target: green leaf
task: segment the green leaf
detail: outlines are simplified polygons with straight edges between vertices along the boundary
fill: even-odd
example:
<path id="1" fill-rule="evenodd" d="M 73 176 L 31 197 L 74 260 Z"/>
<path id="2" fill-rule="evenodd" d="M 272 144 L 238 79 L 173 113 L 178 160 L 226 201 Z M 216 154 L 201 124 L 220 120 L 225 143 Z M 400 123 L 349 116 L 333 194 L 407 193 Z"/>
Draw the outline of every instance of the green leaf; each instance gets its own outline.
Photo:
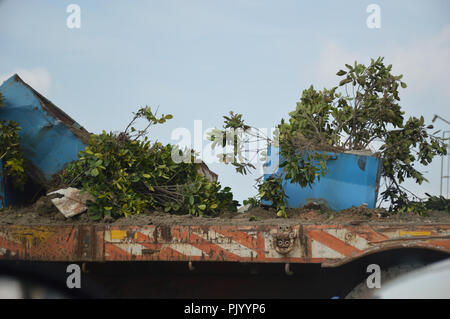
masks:
<path id="1" fill-rule="evenodd" d="M 91 175 L 94 177 L 98 176 L 99 174 L 99 172 L 97 168 L 93 168 L 91 171 Z"/>
<path id="2" fill-rule="evenodd" d="M 351 78 L 346 78 L 344 79 L 339 82 L 339 86 L 342 86 L 353 81 L 352 80 Z"/>

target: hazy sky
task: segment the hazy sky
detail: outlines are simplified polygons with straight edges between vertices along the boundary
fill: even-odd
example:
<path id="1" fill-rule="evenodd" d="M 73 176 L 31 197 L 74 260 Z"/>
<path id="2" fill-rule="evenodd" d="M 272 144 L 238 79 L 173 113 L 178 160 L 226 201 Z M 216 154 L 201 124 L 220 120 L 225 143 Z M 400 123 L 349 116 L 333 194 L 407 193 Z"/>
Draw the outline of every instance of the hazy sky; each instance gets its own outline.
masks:
<path id="1" fill-rule="evenodd" d="M 90 131 L 96 133 L 104 129 L 116 131 L 125 128 L 135 110 L 144 105 L 159 106 L 160 112 L 173 114 L 175 118 L 162 127 L 153 129 L 152 136 L 161 141 L 174 143 L 170 133 L 179 126 L 193 131 L 194 120 L 202 120 L 204 129 L 221 125 L 223 116 L 231 110 L 241 113 L 254 125 L 261 128 L 272 128 L 294 108 L 303 90 L 311 85 L 320 88 L 336 85 L 338 78 L 335 74 L 345 63 L 369 62 L 370 57 L 384 56 L 386 64 L 393 64 L 393 72 L 402 74 L 409 87 L 401 92 L 401 102 L 408 115 L 423 115 L 429 123 L 435 113 L 450 120 L 450 1 L 263 1 L 259 0 L 223 1 L 21 1 L 0 1 L 0 82 L 16 73 Z M 252 186 L 257 175 L 243 176 L 235 174 L 232 167 L 214 164 L 209 167 L 219 174 L 222 184 L 231 186 L 236 197 L 241 200 L 255 194 Z M 440 158 L 425 170 L 430 183 L 420 186 L 408 184 L 409 188 L 418 194 L 439 192 Z M 81 28 L 68 29 L 66 7 L 73 2 L 81 7 Z M 369 29 L 366 24 L 367 6 L 373 3 L 379 5 L 381 12 L 381 28 Z M 435 122 L 437 128 L 450 129 L 442 122 Z"/>

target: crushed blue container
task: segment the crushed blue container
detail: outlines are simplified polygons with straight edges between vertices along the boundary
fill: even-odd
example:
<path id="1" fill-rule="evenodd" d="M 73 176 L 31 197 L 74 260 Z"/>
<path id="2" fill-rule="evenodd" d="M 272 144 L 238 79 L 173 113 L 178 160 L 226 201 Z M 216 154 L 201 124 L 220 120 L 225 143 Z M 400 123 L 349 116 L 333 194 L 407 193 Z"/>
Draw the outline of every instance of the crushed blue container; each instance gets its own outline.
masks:
<path id="1" fill-rule="evenodd" d="M 320 178 L 320 181 L 316 181 L 309 187 L 302 188 L 299 184 L 286 181 L 283 186 L 285 193 L 289 196 L 288 201 L 288 207 L 295 208 L 299 208 L 311 203 L 317 203 L 326 205 L 330 209 L 337 211 L 365 204 L 369 208 L 375 208 L 378 194 L 378 190 L 381 171 L 381 159 L 375 156 L 350 153 L 339 153 L 323 152 L 331 157 L 327 161 L 328 173 Z M 282 160 L 279 154 L 279 149 L 276 147 L 268 147 L 267 161 L 264 166 L 264 180 L 274 174 L 279 177 L 283 170 L 277 166 Z"/>
<path id="2" fill-rule="evenodd" d="M 20 133 L 21 145 L 24 155 L 30 166 L 27 170 L 27 175 L 37 183 L 44 185 L 48 184 L 54 175 L 62 171 L 68 163 L 76 160 L 79 151 L 84 150 L 89 138 L 89 133 L 59 108 L 23 81 L 16 73 L 0 86 L 0 92 L 3 97 L 5 106 L 0 108 L 0 120 L 13 120 L 17 122 L 21 129 Z M 0 204 L 8 203 L 4 190 L 9 188 L 7 184 L 2 190 L 1 196 L 3 200 Z"/>

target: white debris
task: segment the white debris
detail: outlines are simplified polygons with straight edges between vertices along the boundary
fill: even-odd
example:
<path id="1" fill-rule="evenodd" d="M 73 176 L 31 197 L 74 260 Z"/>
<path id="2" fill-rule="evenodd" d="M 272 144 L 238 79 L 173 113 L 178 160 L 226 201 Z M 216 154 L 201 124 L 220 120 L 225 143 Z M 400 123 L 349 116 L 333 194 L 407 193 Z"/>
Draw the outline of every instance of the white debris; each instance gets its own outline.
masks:
<path id="1" fill-rule="evenodd" d="M 87 210 L 86 201 L 89 200 L 93 200 L 93 197 L 88 193 L 75 188 L 70 187 L 65 189 L 61 189 L 47 194 L 47 196 L 54 195 L 63 195 L 63 197 L 50 199 L 52 202 L 63 215 L 67 218 L 83 213 Z"/>
<path id="2" fill-rule="evenodd" d="M 238 209 L 238 213 L 244 213 L 249 210 L 251 206 L 250 204 L 247 204 L 243 206 Z"/>

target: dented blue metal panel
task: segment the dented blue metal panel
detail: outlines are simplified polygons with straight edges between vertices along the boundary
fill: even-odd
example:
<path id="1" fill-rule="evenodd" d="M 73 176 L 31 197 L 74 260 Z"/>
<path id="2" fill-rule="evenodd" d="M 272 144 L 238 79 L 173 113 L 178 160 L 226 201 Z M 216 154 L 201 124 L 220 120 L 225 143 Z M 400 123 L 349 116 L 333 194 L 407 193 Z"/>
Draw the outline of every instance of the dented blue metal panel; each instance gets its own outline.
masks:
<path id="1" fill-rule="evenodd" d="M 0 109 L 0 119 L 5 120 L 13 120 L 17 122 L 21 128 L 20 134 L 21 140 L 21 145 L 25 156 L 33 165 L 33 177 L 44 184 L 50 181 L 53 175 L 59 172 L 64 168 L 66 164 L 77 159 L 77 155 L 79 151 L 84 149 L 88 138 L 89 133 L 62 111 L 40 94 L 21 80 L 19 76 L 14 75 L 3 83 L 0 87 L 0 91 L 3 96 L 5 107 Z"/>
<path id="2" fill-rule="evenodd" d="M 328 173 L 317 181 L 310 187 L 301 188 L 300 184 L 294 184 L 289 181 L 285 183 L 284 189 L 288 197 L 288 207 L 302 207 L 310 202 L 322 203 L 336 211 L 366 204 L 370 208 L 374 208 L 376 204 L 378 192 L 378 187 L 381 169 L 381 161 L 378 157 L 345 153 L 333 153 L 325 152 L 332 158 L 327 161 Z M 268 150 L 268 156 L 264 178 L 266 179 L 273 174 L 277 175 L 281 174 L 281 169 L 277 167 L 280 160 L 279 149 L 271 146 Z"/>

